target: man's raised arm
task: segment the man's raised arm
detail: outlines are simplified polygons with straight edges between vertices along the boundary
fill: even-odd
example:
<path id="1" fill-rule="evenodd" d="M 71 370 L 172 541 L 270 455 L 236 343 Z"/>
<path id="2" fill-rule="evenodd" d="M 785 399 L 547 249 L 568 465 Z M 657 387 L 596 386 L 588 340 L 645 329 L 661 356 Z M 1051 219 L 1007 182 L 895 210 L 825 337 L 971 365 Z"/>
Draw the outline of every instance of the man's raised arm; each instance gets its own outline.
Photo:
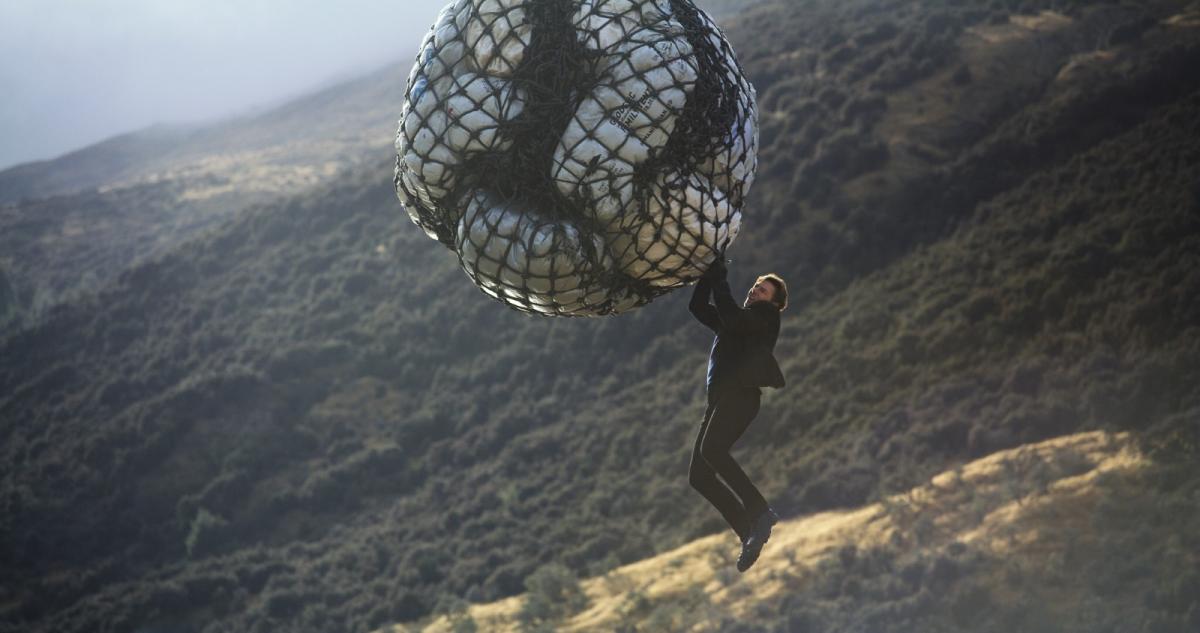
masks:
<path id="1" fill-rule="evenodd" d="M 709 301 L 711 293 L 711 281 L 706 277 L 701 277 L 696 284 L 689 305 L 689 310 L 697 320 L 714 331 L 719 331 L 721 322 L 716 309 Z"/>

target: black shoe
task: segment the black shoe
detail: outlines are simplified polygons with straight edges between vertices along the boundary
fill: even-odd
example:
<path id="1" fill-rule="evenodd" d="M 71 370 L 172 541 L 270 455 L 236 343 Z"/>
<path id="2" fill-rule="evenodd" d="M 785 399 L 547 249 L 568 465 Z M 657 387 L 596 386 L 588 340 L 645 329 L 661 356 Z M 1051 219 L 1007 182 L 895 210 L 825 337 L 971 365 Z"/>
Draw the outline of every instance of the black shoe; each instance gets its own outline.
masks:
<path id="1" fill-rule="evenodd" d="M 743 543 L 743 548 L 736 565 L 739 572 L 746 572 L 757 560 L 763 547 L 769 539 L 774 525 L 778 522 L 779 516 L 769 508 L 758 517 L 751 533 Z"/>

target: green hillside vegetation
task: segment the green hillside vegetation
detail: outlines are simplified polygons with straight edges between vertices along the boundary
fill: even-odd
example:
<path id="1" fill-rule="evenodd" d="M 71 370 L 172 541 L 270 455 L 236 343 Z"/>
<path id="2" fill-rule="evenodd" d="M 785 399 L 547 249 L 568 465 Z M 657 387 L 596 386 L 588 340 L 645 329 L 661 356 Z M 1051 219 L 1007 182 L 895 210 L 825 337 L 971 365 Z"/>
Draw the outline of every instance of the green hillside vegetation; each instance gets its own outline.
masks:
<path id="1" fill-rule="evenodd" d="M 684 290 L 617 319 L 551 320 L 515 314 L 473 288 L 450 253 L 412 226 L 394 198 L 388 153 L 315 184 L 306 193 L 257 203 L 52 309 L 0 345 L 0 631 L 364 631 L 430 616 L 438 606 L 518 596 L 546 565 L 594 576 L 719 532 L 734 546 L 719 517 L 687 485 L 687 460 L 700 413 L 708 332 L 690 320 Z M 762 167 L 732 259 L 736 287 L 768 268 L 787 278 L 793 297 L 776 350 L 790 385 L 768 395 L 738 453 L 785 518 L 862 505 L 921 484 L 934 474 L 999 450 L 1086 430 L 1128 431 L 1162 467 L 1154 479 L 1130 479 L 1104 494 L 1120 505 L 1147 489 L 1161 492 L 1167 518 L 1119 533 L 1128 547 L 1103 549 L 1114 586 L 1152 587 L 1144 607 L 1173 627 L 1195 607 L 1165 585 L 1176 573 L 1152 542 L 1186 542 L 1178 507 L 1194 497 L 1200 416 L 1200 74 L 1200 8 L 1184 3 L 815 1 L 763 2 L 728 22 L 728 33 L 759 92 L 763 130 Z M 759 629 L 812 630 L 870 630 L 838 596 L 877 596 L 850 561 L 858 588 L 817 589 L 763 614 Z M 73 202 L 33 202 L 120 219 L 122 198 L 82 194 Z M 25 263 L 0 262 L 0 321 L 37 257 Z M 1140 547 L 1145 563 L 1123 568 L 1124 552 Z M 1082 560 L 1070 557 L 1059 571 L 1083 573 Z M 22 205 L 5 218 L 34 224 Z M 927 593 L 925 600 L 965 600 L 971 596 Z M 1128 522 L 1150 510 L 1129 502 Z M 170 213 L 148 197 L 147 214 Z"/>

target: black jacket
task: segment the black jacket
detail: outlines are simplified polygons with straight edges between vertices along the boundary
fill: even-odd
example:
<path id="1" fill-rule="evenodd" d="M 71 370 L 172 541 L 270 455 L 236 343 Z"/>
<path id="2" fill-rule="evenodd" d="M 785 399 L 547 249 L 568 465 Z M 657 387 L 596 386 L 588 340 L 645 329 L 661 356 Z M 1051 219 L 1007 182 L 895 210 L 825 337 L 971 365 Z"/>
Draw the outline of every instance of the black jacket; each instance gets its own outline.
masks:
<path id="1" fill-rule="evenodd" d="M 723 279 L 715 282 L 703 277 L 695 286 L 689 309 L 696 319 L 717 333 L 710 354 L 707 376 L 707 388 L 711 393 L 716 387 L 736 386 L 751 387 L 784 387 L 784 377 L 772 353 L 780 330 L 780 311 L 772 302 L 756 302 L 743 309 L 734 302 L 728 282 Z M 716 306 L 708 301 L 711 294 Z"/>

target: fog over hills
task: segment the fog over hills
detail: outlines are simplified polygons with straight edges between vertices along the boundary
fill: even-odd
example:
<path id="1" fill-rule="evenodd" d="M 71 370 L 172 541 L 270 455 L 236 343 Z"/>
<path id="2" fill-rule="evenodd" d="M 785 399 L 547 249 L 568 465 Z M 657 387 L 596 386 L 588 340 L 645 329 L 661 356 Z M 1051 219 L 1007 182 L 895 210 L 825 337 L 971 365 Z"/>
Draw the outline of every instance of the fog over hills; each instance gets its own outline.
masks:
<path id="1" fill-rule="evenodd" d="M 392 192 L 392 139 L 407 63 L 252 118 L 189 132 L 140 133 L 0 175 L 0 629 L 0 631 L 367 631 L 393 625 L 419 631 L 433 616 L 522 594 L 541 577 L 598 576 L 702 539 L 737 549 L 716 513 L 687 486 L 687 460 L 703 407 L 702 381 L 710 337 L 687 313 L 685 290 L 618 318 L 538 319 L 510 311 L 473 288 L 449 252 L 410 223 Z M 1200 619 L 1196 577 L 1200 509 L 1200 74 L 1200 7 L 1189 2 L 767 0 L 726 15 L 722 23 L 759 95 L 762 147 L 759 174 L 732 257 L 735 288 L 772 269 L 787 278 L 792 296 L 776 352 L 790 384 L 765 395 L 762 411 L 735 453 L 793 526 L 818 513 L 888 501 L 974 459 L 1081 432 L 1115 438 L 1138 454 L 1139 475 L 1098 481 L 1084 509 L 1037 524 L 1091 530 L 1078 550 L 1060 538 L 1013 542 L 1011 567 L 1000 566 L 989 544 L 936 531 L 924 540 L 917 516 L 895 508 L 912 533 L 803 569 L 798 538 L 783 538 L 765 551 L 780 598 L 758 604 L 753 588 L 713 572 L 721 587 L 664 605 L 722 605 L 700 629 L 749 631 L 1122 630 L 1133 621 L 1161 631 L 1191 631 Z M 996 490 L 1085 473 L 1068 456 L 1053 477 L 999 469 Z M 622 630 L 673 630 L 682 616 L 653 616 L 652 600 Z M 525 631 L 557 626 L 544 612 L 526 618 Z"/>

